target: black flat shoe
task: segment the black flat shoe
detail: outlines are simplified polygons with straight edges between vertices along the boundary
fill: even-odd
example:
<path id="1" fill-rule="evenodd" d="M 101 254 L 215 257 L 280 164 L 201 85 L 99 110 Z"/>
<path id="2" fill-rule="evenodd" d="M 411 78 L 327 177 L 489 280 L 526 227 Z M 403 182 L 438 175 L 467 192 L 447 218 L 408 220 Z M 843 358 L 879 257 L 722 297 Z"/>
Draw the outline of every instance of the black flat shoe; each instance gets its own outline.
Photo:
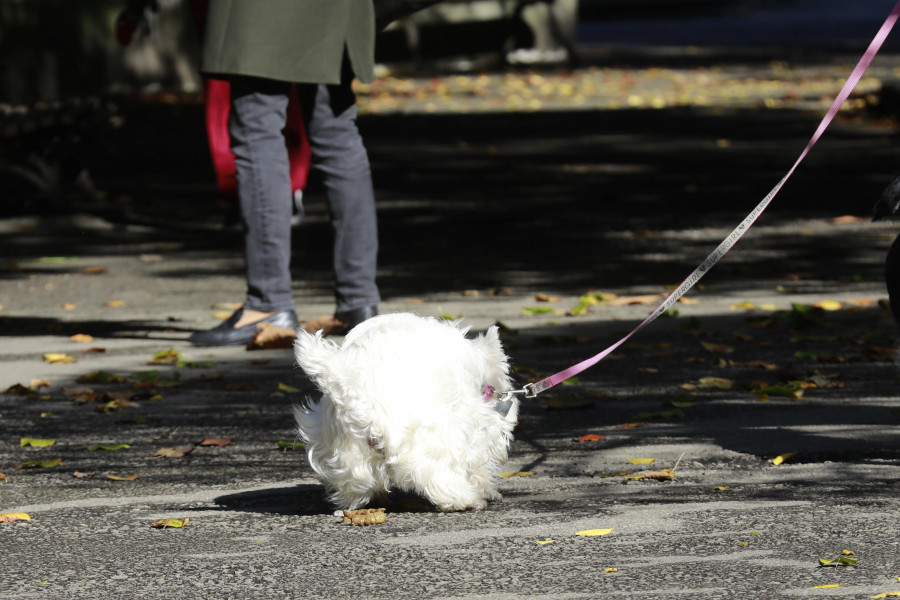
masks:
<path id="1" fill-rule="evenodd" d="M 349 331 L 357 325 L 368 319 L 378 315 L 378 305 L 369 305 L 348 311 L 335 313 L 335 319 L 346 325 Z"/>
<path id="2" fill-rule="evenodd" d="M 187 340 L 195 346 L 232 346 L 245 345 L 252 341 L 258 332 L 258 325 L 263 322 L 275 326 L 285 327 L 296 329 L 299 323 L 298 318 L 294 310 L 288 310 L 277 312 L 261 320 L 239 328 L 233 326 L 239 321 L 243 313 L 243 308 L 239 308 L 227 319 L 214 328 L 209 330 L 193 333 Z"/>

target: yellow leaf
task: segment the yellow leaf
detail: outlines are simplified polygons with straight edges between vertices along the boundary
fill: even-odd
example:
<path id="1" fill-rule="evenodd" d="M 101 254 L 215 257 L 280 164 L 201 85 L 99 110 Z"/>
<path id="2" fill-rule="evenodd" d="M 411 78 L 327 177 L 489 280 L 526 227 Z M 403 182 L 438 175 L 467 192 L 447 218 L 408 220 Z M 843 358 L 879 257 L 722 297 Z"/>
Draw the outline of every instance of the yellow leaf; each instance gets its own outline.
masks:
<path id="1" fill-rule="evenodd" d="M 500 477 L 508 478 L 515 477 L 526 477 L 531 476 L 535 474 L 535 472 L 531 472 L 529 471 L 525 472 L 519 471 L 521 472 L 511 472 L 499 473 Z"/>
<path id="2" fill-rule="evenodd" d="M 731 486 L 718 486 L 712 489 L 715 491 L 725 491 L 731 488 L 729 487 Z"/>
<path id="3" fill-rule="evenodd" d="M 891 592 L 888 592 L 876 595 L 871 597 L 873 599 L 893 597 L 900 597 L 900 591 L 895 591 Z"/>
<path id="4" fill-rule="evenodd" d="M 8 477 L 6 474 L 2 473 L 0 473 L 0 482 L 8 482 Z"/>
<path id="5" fill-rule="evenodd" d="M 619 569 L 615 568 L 607 568 L 602 572 L 607 573 L 617 573 Z"/>
<path id="6" fill-rule="evenodd" d="M 157 521 L 151 524 L 153 527 L 165 529 L 166 528 L 179 528 L 183 527 L 189 523 L 189 518 L 179 519 L 174 519 L 170 518 Z"/>
<path id="7" fill-rule="evenodd" d="M 281 392 L 290 394 L 294 393 L 298 393 L 301 391 L 300 389 L 283 383 L 278 383 L 278 390 Z"/>
<path id="8" fill-rule="evenodd" d="M 30 521 L 31 519 L 30 515 L 26 513 L 5 513 L 0 515 L 0 523 L 6 523 L 18 521 Z"/>
<path id="9" fill-rule="evenodd" d="M 220 311 L 213 314 L 213 317 L 218 320 L 223 320 L 227 319 L 232 315 L 232 311 Z"/>
<path id="10" fill-rule="evenodd" d="M 57 466 L 62 463 L 62 458 L 57 458 L 53 459 L 50 459 L 38 461 L 32 461 L 24 462 L 17 467 L 17 469 L 34 468 L 52 468 Z"/>
<path id="11" fill-rule="evenodd" d="M 790 458 L 796 455 L 796 452 L 790 452 L 778 456 L 771 461 L 775 465 L 779 465 L 783 463 Z"/>
<path id="12" fill-rule="evenodd" d="M 76 359 L 72 356 L 65 353 L 57 352 L 52 352 L 43 354 L 43 361 L 52 364 L 68 364 L 76 362 Z"/>
<path id="13" fill-rule="evenodd" d="M 815 306 L 827 311 L 835 311 L 840 310 L 843 306 L 841 302 L 830 300 L 826 300 L 812 304 Z"/>
<path id="14" fill-rule="evenodd" d="M 54 439 L 46 439 L 24 438 L 20 438 L 20 447 L 30 446 L 33 447 L 46 447 L 54 445 L 57 441 Z"/>
<path id="15" fill-rule="evenodd" d="M 845 585 L 847 585 L 843 583 L 839 583 L 837 584 L 829 584 L 814 586 L 809 589 L 827 589 L 840 587 Z"/>
<path id="16" fill-rule="evenodd" d="M 575 533 L 576 536 L 587 537 L 600 536 L 609 534 L 614 530 L 610 528 L 611 529 L 597 529 L 585 530 Z"/>
<path id="17" fill-rule="evenodd" d="M 746 309 L 752 309 L 755 307 L 754 303 L 747 301 L 743 301 L 735 304 L 731 304 L 729 308 L 732 310 Z"/>
<path id="18" fill-rule="evenodd" d="M 104 303 L 104 306 L 111 307 L 122 307 L 126 305 L 126 302 L 122 300 L 111 300 Z"/>
<path id="19" fill-rule="evenodd" d="M 556 540 L 549 539 L 547 540 L 539 540 L 534 543 L 541 545 L 544 545 L 557 542 L 556 541 Z"/>
<path id="20" fill-rule="evenodd" d="M 625 458 L 632 464 L 651 464 L 657 460 L 654 458 L 632 458 L 625 455 Z"/>
<path id="21" fill-rule="evenodd" d="M 70 337 L 70 341 L 77 343 L 90 343 L 95 339 L 91 335 L 87 334 L 76 334 Z"/>
<path id="22" fill-rule="evenodd" d="M 115 481 L 132 481 L 140 477 L 139 473 L 126 476 L 119 476 L 108 473 L 103 475 L 108 479 Z"/>

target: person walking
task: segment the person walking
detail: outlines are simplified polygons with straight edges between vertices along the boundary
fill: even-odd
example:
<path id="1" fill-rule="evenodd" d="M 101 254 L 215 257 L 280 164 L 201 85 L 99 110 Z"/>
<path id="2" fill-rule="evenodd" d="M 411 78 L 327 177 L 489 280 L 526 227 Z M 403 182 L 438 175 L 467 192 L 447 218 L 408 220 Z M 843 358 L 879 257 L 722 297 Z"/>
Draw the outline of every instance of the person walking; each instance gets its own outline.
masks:
<path id="1" fill-rule="evenodd" d="M 375 279 L 378 243 L 373 187 L 368 156 L 356 124 L 357 109 L 351 83 L 354 76 L 367 83 L 374 79 L 375 16 L 372 0 L 209 0 L 201 70 L 207 76 L 229 81 L 231 88 L 230 138 L 236 164 L 238 196 L 244 232 L 247 291 L 243 306 L 213 329 L 192 333 L 190 343 L 200 346 L 244 345 L 255 337 L 260 323 L 295 328 L 299 325 L 292 295 L 290 274 L 292 197 L 289 160 L 283 133 L 291 87 L 294 83 L 312 153 L 312 167 L 322 173 L 334 235 L 333 260 L 336 305 L 335 318 L 350 328 L 377 314 L 380 298 Z"/>

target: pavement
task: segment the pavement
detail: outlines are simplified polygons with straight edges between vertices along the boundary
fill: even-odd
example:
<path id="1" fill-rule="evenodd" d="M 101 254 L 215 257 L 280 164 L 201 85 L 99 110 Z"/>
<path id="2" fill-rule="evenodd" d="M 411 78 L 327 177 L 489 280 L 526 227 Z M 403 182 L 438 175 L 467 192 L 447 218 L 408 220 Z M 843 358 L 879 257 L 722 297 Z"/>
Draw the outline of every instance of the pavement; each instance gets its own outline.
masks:
<path id="1" fill-rule="evenodd" d="M 671 315 L 653 323 L 576 380 L 526 401 L 500 489 L 505 499 L 482 512 L 441 514 L 410 498 L 394 498 L 381 525 L 354 527 L 335 517 L 295 441 L 290 407 L 314 391 L 285 350 L 197 349 L 185 342 L 191 330 L 210 327 L 242 296 L 240 245 L 213 201 L 198 107 L 189 105 L 131 106 L 119 153 L 98 162 L 93 175 L 108 195 L 106 210 L 0 218 L 3 270 L 0 285 L 0 473 L 0 513 L 27 513 L 31 520 L 0 524 L 1 598 L 370 598 L 497 599 L 874 597 L 900 589 L 900 398 L 897 394 L 896 327 L 884 305 L 883 259 L 898 230 L 894 222 L 869 222 L 870 208 L 897 169 L 897 119 L 866 107 L 843 114 L 752 230 Z M 464 319 L 475 331 L 502 322 L 503 340 L 520 383 L 546 376 L 600 351 L 626 334 L 730 232 L 792 164 L 819 120 L 806 103 L 768 109 L 762 106 L 680 106 L 607 110 L 362 115 L 359 120 L 372 158 L 379 204 L 381 309 Z M 302 320 L 332 314 L 326 209 L 315 183 L 307 194 L 307 216 L 295 238 L 295 295 Z M 588 292 L 601 292 L 603 300 L 572 316 Z M 893 73 L 896 57 L 887 55 L 875 66 L 886 79 Z M 182 528 L 156 529 L 154 521 L 189 518 Z M 56 440 L 51 447 L 20 446 L 22 438 Z M 65 353 L 76 362 L 51 365 L 46 353 Z M 636 476 L 672 468 L 671 480 Z M 172 364 L 156 356 L 170 349 L 179 353 Z M 25 464 L 58 459 L 56 467 Z M 856 563 L 821 566 L 842 557 Z"/>

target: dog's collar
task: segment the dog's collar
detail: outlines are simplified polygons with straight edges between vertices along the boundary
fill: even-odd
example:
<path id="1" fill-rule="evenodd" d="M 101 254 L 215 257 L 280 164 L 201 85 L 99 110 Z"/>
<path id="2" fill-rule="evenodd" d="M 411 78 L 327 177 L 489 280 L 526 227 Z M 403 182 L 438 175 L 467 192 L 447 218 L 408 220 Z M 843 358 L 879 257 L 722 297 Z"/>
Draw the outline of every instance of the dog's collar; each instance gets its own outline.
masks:
<path id="1" fill-rule="evenodd" d="M 488 403 L 496 395 L 500 398 L 494 408 L 503 418 L 506 418 L 513 404 L 513 395 L 505 393 L 502 394 L 498 392 L 491 386 L 487 385 L 484 390 L 483 401 Z"/>

